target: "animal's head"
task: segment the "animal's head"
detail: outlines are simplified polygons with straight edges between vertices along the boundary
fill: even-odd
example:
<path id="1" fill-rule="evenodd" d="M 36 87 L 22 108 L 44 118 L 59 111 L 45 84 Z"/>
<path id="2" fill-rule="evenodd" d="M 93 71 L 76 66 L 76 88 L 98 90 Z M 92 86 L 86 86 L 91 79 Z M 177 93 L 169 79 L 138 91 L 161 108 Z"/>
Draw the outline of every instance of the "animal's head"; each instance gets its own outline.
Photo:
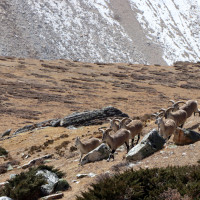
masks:
<path id="1" fill-rule="evenodd" d="M 180 101 L 176 102 L 173 100 L 168 101 L 170 102 L 174 105 L 172 105 L 174 109 L 174 111 L 180 110 L 179 109 L 179 104 L 184 103 L 186 103 L 184 101 Z"/>
<path id="2" fill-rule="evenodd" d="M 132 120 L 127 117 L 123 118 L 119 123 L 119 128 L 126 128 L 127 123 L 131 123 L 129 122 Z"/>
<path id="3" fill-rule="evenodd" d="M 77 147 L 80 141 L 80 137 L 76 137 L 75 142 L 75 147 Z"/>
<path id="4" fill-rule="evenodd" d="M 110 124 L 109 128 L 114 129 L 112 130 L 116 131 L 120 128 L 119 127 L 120 120 L 115 117 L 113 119 L 109 119 L 110 123 Z"/>
<path id="5" fill-rule="evenodd" d="M 156 124 L 160 124 L 162 120 L 162 117 L 157 117 L 155 123 Z"/>
<path id="6" fill-rule="evenodd" d="M 112 129 L 108 128 L 110 129 L 102 130 L 104 129 L 100 129 L 98 130 L 102 132 L 102 141 L 105 142 L 106 142 L 106 140 L 108 136 L 110 131 L 112 131 Z"/>

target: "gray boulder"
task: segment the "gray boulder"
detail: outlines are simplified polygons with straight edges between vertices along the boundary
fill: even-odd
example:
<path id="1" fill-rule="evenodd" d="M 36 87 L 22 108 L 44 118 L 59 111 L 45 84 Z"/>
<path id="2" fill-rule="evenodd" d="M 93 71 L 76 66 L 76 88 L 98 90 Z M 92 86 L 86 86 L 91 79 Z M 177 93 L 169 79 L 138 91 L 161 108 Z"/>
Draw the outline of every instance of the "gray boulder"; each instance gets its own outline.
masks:
<path id="1" fill-rule="evenodd" d="M 101 161 L 99 160 L 107 159 L 109 157 L 110 151 L 109 147 L 105 144 L 104 143 L 102 144 L 87 154 L 85 156 L 82 160 L 81 163 L 81 165 L 83 165 L 90 162 Z"/>
<path id="2" fill-rule="evenodd" d="M 163 146 L 165 143 L 165 142 L 164 138 L 159 135 L 157 130 L 155 129 L 154 129 L 146 135 L 144 137 L 141 142 L 131 149 L 126 156 L 126 160 L 129 161 L 135 161 L 140 160 L 151 155 L 155 152 L 163 148 Z"/>
<path id="3" fill-rule="evenodd" d="M 191 144 L 200 140 L 200 133 L 190 130 L 185 129 L 177 128 L 175 133 L 174 134 L 173 140 L 175 144 L 180 145 L 184 145 Z"/>
<path id="4" fill-rule="evenodd" d="M 72 126 L 76 127 L 81 126 L 96 125 L 101 124 L 110 117 L 128 117 L 128 115 L 124 113 L 123 113 L 118 109 L 111 106 L 109 106 L 104 108 L 90 111 L 86 111 L 78 113 L 74 113 L 65 117 L 61 120 L 60 125 L 65 127 Z"/>
<path id="5" fill-rule="evenodd" d="M 55 185 L 57 184 L 59 180 L 58 176 L 54 173 L 47 170 L 40 170 L 35 174 L 38 175 L 42 175 L 45 179 L 47 183 L 47 184 L 41 186 L 41 190 L 44 195 L 50 195 L 54 190 Z"/>
<path id="6" fill-rule="evenodd" d="M 10 134 L 12 129 L 10 129 L 6 131 L 0 136 L 3 137 L 11 135 Z"/>
<path id="7" fill-rule="evenodd" d="M 11 198 L 4 196 L 2 196 L 1 198 L 0 196 L 0 200 L 13 200 Z"/>

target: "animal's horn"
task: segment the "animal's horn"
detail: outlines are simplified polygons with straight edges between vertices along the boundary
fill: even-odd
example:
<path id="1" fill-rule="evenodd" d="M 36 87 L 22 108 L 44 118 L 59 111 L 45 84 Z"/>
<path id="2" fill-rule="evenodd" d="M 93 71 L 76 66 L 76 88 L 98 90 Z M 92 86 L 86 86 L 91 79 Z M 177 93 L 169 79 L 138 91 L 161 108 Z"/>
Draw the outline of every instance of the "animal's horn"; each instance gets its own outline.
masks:
<path id="1" fill-rule="evenodd" d="M 158 111 L 161 112 L 166 112 L 166 109 L 162 108 Z"/>
<path id="2" fill-rule="evenodd" d="M 171 103 L 175 104 L 175 101 L 173 100 L 169 100 L 169 102 L 173 102 Z"/>
<path id="3" fill-rule="evenodd" d="M 177 105 L 181 103 L 186 103 L 183 101 L 179 101 L 173 104 L 175 105 L 173 106 Z"/>

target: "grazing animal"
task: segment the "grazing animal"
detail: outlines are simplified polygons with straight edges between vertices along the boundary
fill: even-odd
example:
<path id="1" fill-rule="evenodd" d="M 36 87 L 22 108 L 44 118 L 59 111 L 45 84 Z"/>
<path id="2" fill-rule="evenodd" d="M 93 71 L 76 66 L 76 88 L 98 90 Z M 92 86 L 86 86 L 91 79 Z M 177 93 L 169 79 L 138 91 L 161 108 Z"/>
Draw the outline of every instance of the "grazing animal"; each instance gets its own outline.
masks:
<path id="1" fill-rule="evenodd" d="M 86 154 L 91 151 L 97 147 L 101 144 L 101 141 L 99 139 L 95 138 L 90 139 L 84 142 L 81 142 L 80 137 L 76 137 L 75 141 L 75 145 L 80 151 L 81 156 L 80 154 L 79 164 L 81 162 L 83 154 Z"/>
<path id="2" fill-rule="evenodd" d="M 131 144 L 133 148 L 134 146 L 134 140 L 135 136 L 139 135 L 138 136 L 138 138 L 136 144 L 138 144 L 140 138 L 140 134 L 141 134 L 143 128 L 143 124 L 142 121 L 138 120 L 132 120 L 128 118 L 123 118 L 120 122 L 120 128 L 126 129 L 130 131 L 131 135 L 130 133 Z M 126 124 L 127 119 L 128 120 L 130 120 L 128 124 Z"/>
<path id="3" fill-rule="evenodd" d="M 175 133 L 176 127 L 177 127 L 175 121 L 171 119 L 167 119 L 163 120 L 163 116 L 160 116 L 163 114 L 161 113 L 157 114 L 155 114 L 151 115 L 156 117 L 155 125 L 156 123 L 158 126 L 158 130 L 160 134 L 163 138 L 168 140 L 171 136 L 171 135 Z"/>
<path id="4" fill-rule="evenodd" d="M 111 152 L 107 161 L 109 161 L 112 157 L 114 161 L 114 154 L 117 148 L 124 144 L 125 142 L 127 149 L 127 154 L 129 150 L 129 145 L 130 131 L 129 131 L 125 129 L 119 129 L 115 134 L 111 136 L 109 133 L 109 132 L 113 130 L 109 128 L 110 129 L 102 130 L 104 129 L 99 129 L 103 134 L 102 141 L 107 143 L 111 150 Z"/>
<path id="5" fill-rule="evenodd" d="M 174 108 L 175 107 L 170 107 L 166 109 L 163 108 L 159 110 L 162 111 L 165 117 L 165 119 L 171 119 L 175 121 L 176 125 L 181 127 L 182 128 L 187 119 L 187 112 L 184 110 L 179 110 L 172 112 Z"/>
<path id="6" fill-rule="evenodd" d="M 198 108 L 198 102 L 194 100 L 188 100 L 187 102 L 181 101 L 176 102 L 172 100 L 169 101 L 173 103 L 174 110 L 185 110 L 187 114 L 187 118 L 189 118 L 194 113 L 195 116 L 195 113 L 199 113 L 199 117 L 200 115 L 200 110 Z M 184 103 L 185 104 L 180 107 L 179 106 L 180 103 Z"/>

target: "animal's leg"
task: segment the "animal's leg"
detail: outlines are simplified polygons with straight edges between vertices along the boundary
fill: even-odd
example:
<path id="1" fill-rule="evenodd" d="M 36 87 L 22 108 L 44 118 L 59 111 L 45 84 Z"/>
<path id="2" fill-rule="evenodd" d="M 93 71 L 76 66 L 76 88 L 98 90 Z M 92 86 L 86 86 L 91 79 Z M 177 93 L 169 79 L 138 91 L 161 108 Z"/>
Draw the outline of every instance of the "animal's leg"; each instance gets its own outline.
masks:
<path id="1" fill-rule="evenodd" d="M 115 150 L 112 150 L 110 154 L 109 153 L 109 158 L 107 159 L 108 163 L 112 157 L 114 161 L 114 154 Z"/>
<path id="2" fill-rule="evenodd" d="M 125 143 L 127 148 L 127 154 L 129 151 L 129 145 L 126 141 Z"/>
<path id="3" fill-rule="evenodd" d="M 134 146 L 134 138 L 133 140 L 132 138 L 131 143 L 132 149 Z"/>
<path id="4" fill-rule="evenodd" d="M 140 132 L 138 135 L 137 143 L 136 143 L 137 145 L 140 139 Z"/>

